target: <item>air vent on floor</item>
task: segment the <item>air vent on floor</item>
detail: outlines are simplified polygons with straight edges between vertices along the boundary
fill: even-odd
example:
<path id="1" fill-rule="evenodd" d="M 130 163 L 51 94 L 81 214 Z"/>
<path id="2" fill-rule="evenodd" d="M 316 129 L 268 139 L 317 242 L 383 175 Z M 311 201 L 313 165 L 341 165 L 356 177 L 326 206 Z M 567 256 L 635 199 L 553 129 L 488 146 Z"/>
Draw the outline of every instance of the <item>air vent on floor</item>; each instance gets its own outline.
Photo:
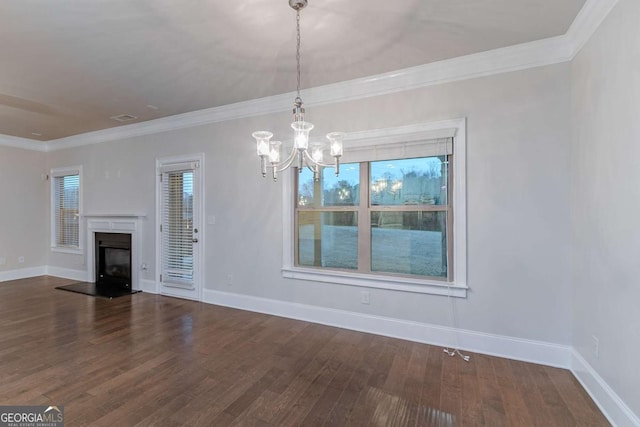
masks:
<path id="1" fill-rule="evenodd" d="M 109 118 L 120 122 L 126 122 L 131 121 L 137 119 L 137 117 L 132 115 L 126 114 L 120 114 L 122 115 L 113 116 Z"/>

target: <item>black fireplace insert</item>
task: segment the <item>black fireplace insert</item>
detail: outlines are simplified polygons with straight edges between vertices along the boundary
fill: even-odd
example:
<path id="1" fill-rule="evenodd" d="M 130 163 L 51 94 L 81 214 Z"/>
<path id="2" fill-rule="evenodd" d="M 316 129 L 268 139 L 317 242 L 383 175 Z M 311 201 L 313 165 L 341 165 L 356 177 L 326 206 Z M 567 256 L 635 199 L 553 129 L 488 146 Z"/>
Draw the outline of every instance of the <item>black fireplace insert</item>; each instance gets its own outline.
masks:
<path id="1" fill-rule="evenodd" d="M 116 291 L 131 291 L 132 276 L 131 235 L 126 233 L 95 233 L 95 255 L 96 277 L 95 279 L 96 287 L 108 289 Z"/>

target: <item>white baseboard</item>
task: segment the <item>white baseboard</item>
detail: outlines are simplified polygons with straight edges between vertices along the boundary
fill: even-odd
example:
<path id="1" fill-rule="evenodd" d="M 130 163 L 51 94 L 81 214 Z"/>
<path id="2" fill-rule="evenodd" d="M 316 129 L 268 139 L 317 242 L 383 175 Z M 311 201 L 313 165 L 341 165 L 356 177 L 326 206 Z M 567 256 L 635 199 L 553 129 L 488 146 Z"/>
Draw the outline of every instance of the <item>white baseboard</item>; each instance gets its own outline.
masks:
<path id="1" fill-rule="evenodd" d="M 604 380 L 574 348 L 572 354 L 571 371 L 610 422 L 615 426 L 620 427 L 640 427 L 640 419 L 611 388 Z"/>
<path id="2" fill-rule="evenodd" d="M 640 419 L 596 372 L 577 351 L 569 346 L 440 326 L 360 313 L 219 291 L 203 289 L 203 302 L 218 305 L 332 326 L 385 336 L 440 346 L 454 346 L 456 336 L 461 350 L 569 369 L 574 375 L 611 423 L 619 427 L 640 427 Z M 81 281 L 86 281 L 86 272 L 47 266 L 38 266 L 29 268 L 0 272 L 0 282 L 49 275 Z M 157 283 L 152 280 L 140 280 L 140 290 L 154 294 L 159 293 Z"/>
<path id="3" fill-rule="evenodd" d="M 12 280 L 16 280 L 34 277 L 41 276 L 46 274 L 46 266 L 38 266 L 36 267 L 32 267 L 13 270 L 4 271 L 0 271 L 0 282 L 3 282 Z"/>
<path id="4" fill-rule="evenodd" d="M 140 290 L 144 292 L 155 294 L 159 293 L 158 289 L 158 285 L 155 281 L 151 280 L 146 280 L 142 279 L 144 280 L 140 280 Z"/>
<path id="5" fill-rule="evenodd" d="M 203 302 L 300 320 L 418 342 L 441 346 L 453 346 L 457 334 L 460 349 L 480 353 L 569 369 L 571 360 L 571 350 L 569 346 L 483 333 L 372 315 L 288 302 L 251 296 L 204 289 L 203 294 Z"/>
<path id="6" fill-rule="evenodd" d="M 77 270 L 58 267 L 52 266 L 46 266 L 46 274 L 52 276 L 83 282 L 88 281 L 88 275 L 87 271 L 83 270 Z"/>

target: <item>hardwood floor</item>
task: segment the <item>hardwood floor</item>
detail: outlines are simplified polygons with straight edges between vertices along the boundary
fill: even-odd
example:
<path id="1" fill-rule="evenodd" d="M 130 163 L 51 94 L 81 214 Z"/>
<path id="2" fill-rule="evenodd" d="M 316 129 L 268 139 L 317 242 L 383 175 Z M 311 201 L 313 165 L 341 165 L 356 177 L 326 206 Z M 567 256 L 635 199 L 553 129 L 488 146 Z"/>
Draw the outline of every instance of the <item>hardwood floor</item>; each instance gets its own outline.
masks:
<path id="1" fill-rule="evenodd" d="M 64 405 L 66 426 L 168 426 L 191 425 L 214 426 L 340 426 L 605 426 L 609 424 L 569 371 L 477 354 L 473 354 L 470 364 L 444 354 L 442 348 L 320 325 L 144 293 L 108 300 L 53 289 L 71 281 L 48 277 L 0 283 L 0 404 Z"/>

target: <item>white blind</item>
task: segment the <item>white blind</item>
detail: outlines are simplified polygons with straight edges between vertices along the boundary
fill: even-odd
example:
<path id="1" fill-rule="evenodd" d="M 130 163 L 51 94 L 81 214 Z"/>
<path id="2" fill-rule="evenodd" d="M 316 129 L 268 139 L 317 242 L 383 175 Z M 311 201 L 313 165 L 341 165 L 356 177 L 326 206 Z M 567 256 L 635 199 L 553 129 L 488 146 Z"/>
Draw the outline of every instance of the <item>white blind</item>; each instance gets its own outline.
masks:
<path id="1" fill-rule="evenodd" d="M 344 156 L 340 159 L 342 163 L 399 159 L 424 157 L 440 156 L 453 154 L 453 138 L 438 138 L 420 141 L 398 142 L 365 146 L 361 146 L 349 147 L 347 140 L 345 143 Z"/>
<path id="2" fill-rule="evenodd" d="M 192 289 L 193 287 L 193 170 L 185 170 L 181 171 L 162 171 L 162 194 L 163 206 L 162 210 L 163 268 L 163 276 L 162 280 L 164 284 Z"/>
<path id="3" fill-rule="evenodd" d="M 54 196 L 54 222 L 55 246 L 77 248 L 79 247 L 79 210 L 80 178 L 79 174 L 75 173 L 76 174 L 53 176 Z"/>

